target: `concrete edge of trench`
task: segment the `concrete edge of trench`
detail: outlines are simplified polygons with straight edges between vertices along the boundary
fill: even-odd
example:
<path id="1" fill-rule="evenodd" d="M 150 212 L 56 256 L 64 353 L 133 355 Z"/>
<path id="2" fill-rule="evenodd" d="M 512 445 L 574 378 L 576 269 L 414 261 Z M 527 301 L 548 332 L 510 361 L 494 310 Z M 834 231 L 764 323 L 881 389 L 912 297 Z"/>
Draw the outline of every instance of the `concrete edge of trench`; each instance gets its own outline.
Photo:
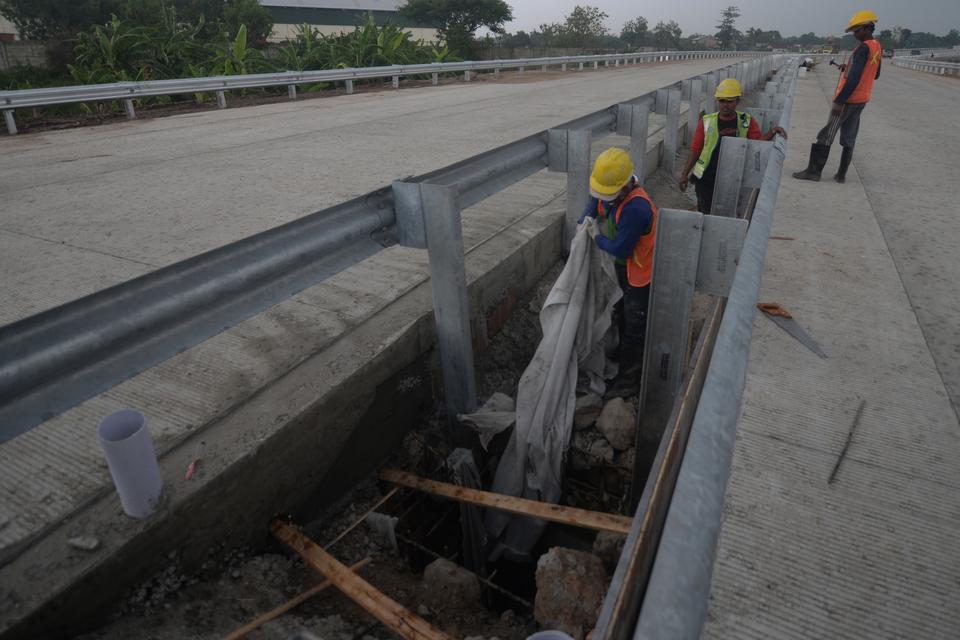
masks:
<path id="1" fill-rule="evenodd" d="M 150 519 L 136 520 L 124 516 L 114 491 L 103 492 L 52 528 L 0 571 L 0 639 L 65 638 L 94 627 L 130 590 L 169 564 L 172 553 L 181 572 L 195 571 L 213 548 L 262 547 L 269 538 L 268 524 L 273 517 L 289 515 L 305 521 L 376 468 L 437 401 L 440 375 L 436 354 L 432 296 L 428 280 L 391 302 L 388 306 L 163 455 L 160 460 L 165 489 L 164 504 Z M 482 352 L 489 333 L 498 332 L 517 299 L 535 285 L 560 256 L 565 206 L 562 192 L 518 222 L 470 250 L 466 260 L 474 346 Z M 663 148 L 663 126 L 650 131 L 645 163 L 647 177 L 658 171 Z M 198 439 L 204 442 L 203 472 L 191 482 L 179 482 L 192 460 Z M 93 553 L 74 549 L 66 543 L 72 537 L 93 535 L 101 542 Z M 595 145 L 614 146 L 613 139 Z"/>

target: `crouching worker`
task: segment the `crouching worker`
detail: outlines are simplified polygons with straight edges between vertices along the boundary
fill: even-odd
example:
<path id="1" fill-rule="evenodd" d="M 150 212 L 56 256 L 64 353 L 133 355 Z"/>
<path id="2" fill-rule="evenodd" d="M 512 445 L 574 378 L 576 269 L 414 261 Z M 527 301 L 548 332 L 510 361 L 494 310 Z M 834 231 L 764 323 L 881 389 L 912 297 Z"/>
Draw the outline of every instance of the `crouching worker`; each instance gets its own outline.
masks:
<path id="1" fill-rule="evenodd" d="M 692 169 L 697 199 L 698 210 L 706 215 L 711 212 L 722 138 L 726 136 L 731 136 L 759 140 L 771 140 L 777 133 L 786 138 L 786 132 L 780 127 L 774 127 L 765 134 L 761 134 L 759 126 L 749 113 L 736 110 L 742 96 L 742 87 L 736 79 L 728 78 L 720 82 L 715 92 L 715 97 L 719 106 L 719 112 L 702 115 L 691 143 L 689 157 L 678 182 L 681 191 L 686 191 Z"/>
<path id="2" fill-rule="evenodd" d="M 620 335 L 619 374 L 608 396 L 635 396 L 639 391 L 640 376 L 642 369 L 648 305 L 658 211 L 656 207 L 633 173 L 634 166 L 627 152 L 618 148 L 610 148 L 600 154 L 595 163 L 590 178 L 590 199 L 583 217 L 595 217 L 603 234 L 596 234 L 595 241 L 598 247 L 612 256 L 623 297 L 615 310 Z"/>

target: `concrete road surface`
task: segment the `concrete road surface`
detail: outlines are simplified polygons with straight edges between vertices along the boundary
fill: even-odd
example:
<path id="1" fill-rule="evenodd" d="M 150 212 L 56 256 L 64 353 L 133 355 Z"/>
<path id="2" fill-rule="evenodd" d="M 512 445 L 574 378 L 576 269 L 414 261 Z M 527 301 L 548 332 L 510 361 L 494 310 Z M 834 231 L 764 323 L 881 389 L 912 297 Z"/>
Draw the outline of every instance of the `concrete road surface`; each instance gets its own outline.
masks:
<path id="1" fill-rule="evenodd" d="M 390 183 L 394 179 L 435 169 L 614 103 L 734 61 L 723 59 L 550 74 L 547 81 L 530 81 L 536 74 L 525 73 L 522 81 L 513 74 L 499 82 L 488 81 L 359 94 L 19 136 L 0 138 L 0 265 L 6 302 L 0 310 L 1 325 L 297 218 Z"/>
<path id="2" fill-rule="evenodd" d="M 960 415 L 960 219 L 958 215 L 960 172 L 955 151 L 960 145 L 960 127 L 957 123 L 957 110 L 960 103 L 960 79 L 940 76 L 884 65 L 881 76 L 875 85 L 873 98 L 864 112 L 853 162 L 866 191 L 867 199 L 864 205 L 873 209 L 954 408 Z M 835 76 L 821 73 L 819 77 L 824 92 L 832 96 Z M 827 171 L 833 176 L 840 153 L 837 145 Z M 859 320 L 868 325 L 874 318 L 866 316 Z"/>

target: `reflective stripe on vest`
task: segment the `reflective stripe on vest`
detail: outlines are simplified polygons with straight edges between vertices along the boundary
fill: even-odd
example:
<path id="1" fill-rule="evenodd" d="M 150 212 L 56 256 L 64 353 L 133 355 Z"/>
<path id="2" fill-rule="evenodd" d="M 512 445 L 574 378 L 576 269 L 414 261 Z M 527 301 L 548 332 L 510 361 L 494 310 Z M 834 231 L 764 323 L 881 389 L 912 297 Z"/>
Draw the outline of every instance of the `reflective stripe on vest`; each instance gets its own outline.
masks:
<path id="1" fill-rule="evenodd" d="M 626 205 L 635 198 L 643 198 L 651 208 L 652 216 L 649 233 L 641 235 L 630 256 L 626 261 L 627 273 L 627 280 L 632 287 L 644 287 L 651 283 L 658 210 L 643 187 L 636 186 L 618 206 L 613 219 L 614 227 L 607 227 L 613 231 L 609 238 L 615 239 L 615 228 Z M 598 214 L 604 214 L 602 201 L 598 201 Z M 608 226 L 610 220 L 608 215 Z"/>
<path id="2" fill-rule="evenodd" d="M 867 46 L 868 50 L 867 61 L 862 72 L 859 83 L 847 100 L 847 104 L 857 104 L 869 102 L 872 93 L 872 89 L 882 57 L 882 47 L 878 41 L 871 39 L 863 42 L 860 46 Z M 841 75 L 834 96 L 834 100 L 840 94 L 847 81 L 846 70 Z M 849 68 L 853 52 L 847 60 L 845 70 Z"/>
<path id="3" fill-rule="evenodd" d="M 714 151 L 720 139 L 718 122 L 719 118 L 719 112 L 703 115 L 704 146 L 694 168 L 693 175 L 698 178 L 702 177 L 711 160 Z M 747 138 L 752 117 L 748 113 L 737 111 L 738 137 Z"/>

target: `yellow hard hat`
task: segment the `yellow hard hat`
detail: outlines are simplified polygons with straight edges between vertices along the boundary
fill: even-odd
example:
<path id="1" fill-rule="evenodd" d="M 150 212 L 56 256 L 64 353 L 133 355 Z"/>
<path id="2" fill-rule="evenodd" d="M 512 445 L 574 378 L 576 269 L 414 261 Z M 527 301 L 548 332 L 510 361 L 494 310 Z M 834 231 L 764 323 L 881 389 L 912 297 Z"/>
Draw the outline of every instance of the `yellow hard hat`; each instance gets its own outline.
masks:
<path id="1" fill-rule="evenodd" d="M 878 17 L 875 12 L 868 10 L 863 10 L 855 13 L 850 20 L 844 32 L 850 32 L 861 26 L 871 23 L 875 23 L 878 21 Z"/>
<path id="2" fill-rule="evenodd" d="M 590 178 L 590 192 L 592 196 L 604 201 L 610 201 L 615 199 L 623 187 L 627 185 L 633 173 L 634 165 L 627 152 L 619 148 L 609 148 L 600 154 L 595 162 Z"/>
<path id="3" fill-rule="evenodd" d="M 715 92 L 715 98 L 737 98 L 742 96 L 742 88 L 739 82 L 734 78 L 728 78 L 721 81 L 718 85 Z"/>

